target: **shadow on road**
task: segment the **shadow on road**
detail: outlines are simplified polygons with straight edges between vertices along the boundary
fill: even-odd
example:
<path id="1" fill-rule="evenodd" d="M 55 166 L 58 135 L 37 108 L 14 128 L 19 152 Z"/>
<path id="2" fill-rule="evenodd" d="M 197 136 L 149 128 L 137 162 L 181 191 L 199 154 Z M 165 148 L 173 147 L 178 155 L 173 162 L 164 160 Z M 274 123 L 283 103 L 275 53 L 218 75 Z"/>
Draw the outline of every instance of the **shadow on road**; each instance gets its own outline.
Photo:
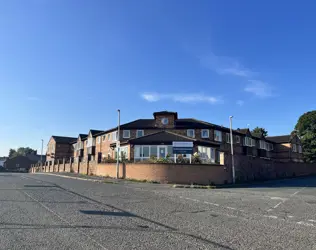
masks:
<path id="1" fill-rule="evenodd" d="M 79 210 L 81 213 L 89 215 L 96 215 L 113 216 L 121 216 L 134 217 L 136 216 L 132 214 L 127 212 L 119 212 L 107 211 L 103 211 L 87 210 Z"/>
<path id="2" fill-rule="evenodd" d="M 307 176 L 303 177 L 299 177 L 287 179 L 275 180 L 264 181 L 262 182 L 244 183 L 240 184 L 223 186 L 222 188 L 273 188 L 289 188 L 294 187 L 292 188 L 303 187 L 316 187 L 316 176 L 311 176 L 305 177 Z"/>

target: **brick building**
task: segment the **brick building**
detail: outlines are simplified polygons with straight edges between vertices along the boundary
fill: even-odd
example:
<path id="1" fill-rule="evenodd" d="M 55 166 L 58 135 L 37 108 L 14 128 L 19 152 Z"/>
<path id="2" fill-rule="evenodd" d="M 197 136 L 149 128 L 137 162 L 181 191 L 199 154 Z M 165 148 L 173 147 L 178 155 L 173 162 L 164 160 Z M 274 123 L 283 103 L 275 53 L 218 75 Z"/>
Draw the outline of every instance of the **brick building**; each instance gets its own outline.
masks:
<path id="1" fill-rule="evenodd" d="M 267 137 L 269 140 L 274 142 L 275 146 L 275 153 L 278 159 L 281 161 L 289 162 L 290 161 L 299 162 L 303 162 L 302 147 L 301 142 L 298 136 L 296 135 L 282 135 L 280 136 L 275 136 Z"/>
<path id="2" fill-rule="evenodd" d="M 60 159 L 73 157 L 74 151 L 72 143 L 77 139 L 72 137 L 58 136 L 51 136 L 51 137 L 47 145 L 46 160 L 49 162 Z"/>
<path id="3" fill-rule="evenodd" d="M 163 158 L 167 156 L 174 157 L 172 150 L 172 142 L 177 141 L 192 142 L 194 146 L 193 152 L 198 152 L 205 162 L 220 162 L 220 152 L 230 155 L 230 132 L 229 128 L 191 118 L 178 118 L 178 114 L 175 112 L 162 111 L 153 113 L 153 119 L 140 119 L 127 123 L 121 125 L 119 138 L 120 144 L 120 152 L 124 154 L 127 159 L 138 161 L 149 159 L 151 157 Z M 254 135 L 247 129 L 238 129 L 233 131 L 233 144 L 235 154 L 245 155 L 267 159 L 278 158 L 278 155 L 274 148 L 275 142 L 272 140 L 261 135 Z M 95 146 L 95 150 L 91 151 L 91 158 L 100 161 L 105 158 L 116 158 L 116 148 L 118 136 L 117 127 L 94 134 L 92 142 Z M 184 155 L 185 158 L 190 158 L 190 155 Z"/>
<path id="4" fill-rule="evenodd" d="M 62 139 L 68 142 L 59 147 L 58 156 L 74 157 L 76 161 L 87 161 L 94 160 L 98 162 L 109 158 L 116 159 L 117 145 L 118 138 L 120 142 L 120 156 L 123 154 L 128 160 L 141 161 L 146 160 L 152 157 L 161 158 L 169 157 L 171 158 L 178 157 L 173 154 L 172 142 L 189 142 L 193 144 L 193 153 L 198 152 L 202 160 L 209 163 L 220 162 L 221 155 L 229 155 L 231 150 L 230 139 L 230 129 L 228 128 L 192 118 L 179 118 L 177 112 L 162 111 L 153 113 L 153 119 L 139 119 L 120 125 L 120 136 L 117 127 L 104 131 L 91 129 L 88 134 L 79 134 L 78 138 Z M 274 159 L 298 161 L 302 161 L 302 151 L 301 144 L 297 136 L 265 137 L 261 134 L 252 134 L 248 128 L 233 130 L 233 145 L 235 154 L 258 158 L 262 158 L 266 160 Z M 190 154 L 183 154 L 184 158 L 189 159 L 193 156 Z M 49 142 L 53 144 L 56 139 L 54 135 Z M 62 150 L 67 151 L 62 154 Z"/>

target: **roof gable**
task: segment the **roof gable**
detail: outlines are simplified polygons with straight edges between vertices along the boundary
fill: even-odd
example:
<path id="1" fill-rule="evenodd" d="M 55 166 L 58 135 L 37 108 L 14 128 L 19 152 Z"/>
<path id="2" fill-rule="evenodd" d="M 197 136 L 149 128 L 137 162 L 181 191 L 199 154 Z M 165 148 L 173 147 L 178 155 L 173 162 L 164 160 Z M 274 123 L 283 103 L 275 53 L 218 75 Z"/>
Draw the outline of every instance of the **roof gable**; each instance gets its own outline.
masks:
<path id="1" fill-rule="evenodd" d="M 63 144 L 67 144 L 71 143 L 77 139 L 73 137 L 57 136 L 52 136 L 52 137 L 55 141 L 57 143 Z"/>

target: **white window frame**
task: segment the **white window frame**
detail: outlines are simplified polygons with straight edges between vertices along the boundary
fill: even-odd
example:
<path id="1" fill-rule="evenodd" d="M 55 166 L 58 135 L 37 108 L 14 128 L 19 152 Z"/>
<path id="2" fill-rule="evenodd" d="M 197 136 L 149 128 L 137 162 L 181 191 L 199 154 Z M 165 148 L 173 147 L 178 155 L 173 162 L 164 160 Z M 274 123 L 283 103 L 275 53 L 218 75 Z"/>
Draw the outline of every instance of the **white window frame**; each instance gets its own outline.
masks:
<path id="1" fill-rule="evenodd" d="M 231 143 L 230 137 L 230 133 L 226 133 L 226 143 Z"/>
<path id="2" fill-rule="evenodd" d="M 114 131 L 113 133 L 112 131 L 112 141 L 117 141 L 118 137 L 118 131 Z"/>
<path id="3" fill-rule="evenodd" d="M 123 130 L 123 134 L 123 138 L 130 138 L 130 130 Z M 124 133 L 127 132 L 128 132 L 128 136 L 125 136 Z"/>
<path id="4" fill-rule="evenodd" d="M 246 137 L 248 136 L 244 137 L 244 145 L 250 147 L 256 146 L 255 145 L 255 140 L 250 137 Z"/>
<path id="5" fill-rule="evenodd" d="M 292 144 L 292 152 L 297 152 L 297 148 L 296 144 Z"/>
<path id="6" fill-rule="evenodd" d="M 240 136 L 238 135 L 236 135 L 236 143 L 240 143 Z"/>
<path id="7" fill-rule="evenodd" d="M 136 138 L 138 138 L 144 136 L 144 130 L 136 130 Z M 142 135 L 140 136 L 138 136 L 138 132 L 139 132 L 142 131 Z"/>
<path id="8" fill-rule="evenodd" d="M 202 146 L 198 146 L 198 154 L 200 155 L 200 159 L 205 163 L 215 163 L 215 157 L 216 159 L 215 152 L 215 148 Z"/>
<path id="9" fill-rule="evenodd" d="M 101 140 L 101 136 L 97 137 L 97 143 L 100 144 Z"/>
<path id="10" fill-rule="evenodd" d="M 193 129 L 187 129 L 187 136 L 193 138 L 195 138 L 195 130 Z M 190 132 L 193 132 L 193 134 L 191 137 Z"/>
<path id="11" fill-rule="evenodd" d="M 214 141 L 222 142 L 222 131 L 218 130 L 214 130 Z M 216 133 L 219 133 L 218 136 L 219 139 L 217 139 L 217 137 Z"/>
<path id="12" fill-rule="evenodd" d="M 209 129 L 202 129 L 201 132 L 201 138 L 209 138 Z M 207 132 L 207 136 L 205 136 L 204 137 L 203 132 Z"/>

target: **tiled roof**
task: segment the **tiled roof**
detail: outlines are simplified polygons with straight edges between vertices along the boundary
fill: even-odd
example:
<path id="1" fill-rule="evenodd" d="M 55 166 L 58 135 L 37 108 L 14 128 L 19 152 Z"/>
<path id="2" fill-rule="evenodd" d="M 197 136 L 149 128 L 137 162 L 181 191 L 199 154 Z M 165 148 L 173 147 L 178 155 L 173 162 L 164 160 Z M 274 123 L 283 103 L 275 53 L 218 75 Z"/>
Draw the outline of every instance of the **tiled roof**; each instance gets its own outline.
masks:
<path id="1" fill-rule="evenodd" d="M 173 141 L 178 141 L 193 142 L 199 144 L 203 144 L 218 145 L 220 144 L 215 142 L 204 140 L 200 140 L 193 138 L 192 138 L 167 131 L 162 131 L 158 132 L 141 137 L 129 140 L 128 142 L 132 144 L 149 144 L 153 145 L 158 144 L 158 145 L 162 143 L 169 144 L 171 145 Z"/>
<path id="2" fill-rule="evenodd" d="M 267 139 L 276 143 L 286 143 L 290 142 L 292 138 L 291 139 L 291 135 L 283 135 L 279 136 L 270 136 L 266 137 Z"/>
<path id="3" fill-rule="evenodd" d="M 174 129 L 218 129 L 222 131 L 229 132 L 229 128 L 222 126 L 217 125 L 207 122 L 191 118 L 183 118 L 181 119 L 176 119 L 175 121 L 175 125 Z M 127 129 L 162 129 L 160 128 L 155 126 L 155 119 L 139 119 L 134 121 L 120 125 L 120 130 Z M 101 132 L 97 134 L 98 136 L 118 129 L 115 127 L 105 131 L 101 131 Z M 239 134 L 243 134 L 243 133 L 237 130 L 233 130 L 235 134 L 236 133 Z"/>
<path id="4" fill-rule="evenodd" d="M 56 142 L 56 143 L 67 144 L 72 142 L 78 138 L 71 137 L 59 136 L 52 136 Z"/>
<path id="5" fill-rule="evenodd" d="M 89 136 L 86 134 L 79 134 L 79 135 L 80 140 L 84 140 Z"/>
<path id="6" fill-rule="evenodd" d="M 105 131 L 101 130 L 90 129 L 90 131 L 88 131 L 92 134 L 93 138 L 94 136 L 103 132 Z"/>

